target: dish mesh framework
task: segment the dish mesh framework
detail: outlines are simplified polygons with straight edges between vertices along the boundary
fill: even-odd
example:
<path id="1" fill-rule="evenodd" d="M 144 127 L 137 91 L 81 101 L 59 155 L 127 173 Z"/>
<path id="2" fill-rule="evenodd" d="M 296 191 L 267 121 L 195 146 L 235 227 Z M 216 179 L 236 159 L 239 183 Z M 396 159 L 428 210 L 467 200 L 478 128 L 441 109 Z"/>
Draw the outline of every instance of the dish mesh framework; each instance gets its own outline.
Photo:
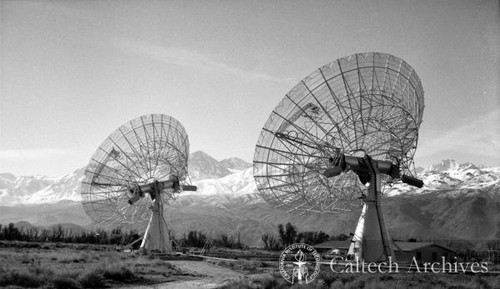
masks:
<path id="1" fill-rule="evenodd" d="M 414 175 L 413 159 L 418 139 L 418 130 L 421 123 L 424 106 L 423 89 L 420 79 L 412 67 L 400 58 L 384 53 L 371 52 L 356 54 L 336 60 L 318 69 L 297 84 L 282 100 L 272 112 L 261 132 L 255 149 L 253 173 L 259 193 L 265 200 L 278 207 L 305 212 L 325 212 L 336 213 L 350 210 L 362 204 L 358 199 L 364 188 L 359 179 L 352 171 L 329 179 L 321 174 L 328 166 L 330 161 L 341 154 L 354 155 L 366 153 L 376 160 L 386 160 L 400 163 L 402 174 Z M 390 181 L 388 177 L 384 177 L 382 181 L 383 187 L 387 187 Z"/>
<path id="2" fill-rule="evenodd" d="M 88 216 L 97 224 L 108 227 L 117 226 L 144 231 L 151 214 L 152 199 L 149 193 L 131 206 L 128 202 L 132 195 L 131 191 L 138 185 L 150 184 L 156 181 L 165 181 L 175 177 L 181 182 L 186 179 L 189 150 L 189 144 L 188 137 L 184 128 L 175 118 L 161 114 L 151 114 L 136 118 L 120 127 L 115 131 L 101 144 L 92 157 L 85 170 L 84 178 L 82 182 L 81 193 L 84 208 Z M 166 189 L 160 194 L 165 204 L 176 198 L 179 192 L 172 189 Z"/>

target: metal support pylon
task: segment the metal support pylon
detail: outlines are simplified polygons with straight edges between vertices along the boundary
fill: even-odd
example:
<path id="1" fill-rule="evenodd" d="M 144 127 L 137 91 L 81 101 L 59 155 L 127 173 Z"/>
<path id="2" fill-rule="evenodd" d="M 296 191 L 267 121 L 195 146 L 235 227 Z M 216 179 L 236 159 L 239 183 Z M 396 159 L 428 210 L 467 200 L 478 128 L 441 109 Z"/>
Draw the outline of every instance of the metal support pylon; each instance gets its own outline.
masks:
<path id="1" fill-rule="evenodd" d="M 158 188 L 158 184 L 155 184 L 155 197 L 152 208 L 152 215 L 149 222 L 142 241 L 140 249 L 150 251 L 157 251 L 163 253 L 168 253 L 172 252 L 172 246 L 168 231 L 167 223 L 164 217 L 164 210 L 162 197 Z"/>
<path id="2" fill-rule="evenodd" d="M 380 201 L 381 189 L 380 174 L 376 165 L 378 164 L 368 157 L 365 160 L 370 178 L 367 195 L 363 197 L 364 204 L 348 253 L 354 255 L 355 259 L 367 262 L 378 262 L 387 261 L 390 256 L 393 261 L 395 260 L 394 252 L 392 248 L 390 239 L 384 221 Z"/>

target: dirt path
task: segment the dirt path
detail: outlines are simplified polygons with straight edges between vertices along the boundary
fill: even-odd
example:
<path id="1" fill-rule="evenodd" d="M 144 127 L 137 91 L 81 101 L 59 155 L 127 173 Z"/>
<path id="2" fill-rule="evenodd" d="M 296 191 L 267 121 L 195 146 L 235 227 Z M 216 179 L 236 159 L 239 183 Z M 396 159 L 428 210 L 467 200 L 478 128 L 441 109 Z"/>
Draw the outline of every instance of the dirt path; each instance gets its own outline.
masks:
<path id="1" fill-rule="evenodd" d="M 160 289 L 195 289 L 208 289 L 217 288 L 232 280 L 237 280 L 244 277 L 244 274 L 203 261 L 168 261 L 182 271 L 186 273 L 200 276 L 199 279 L 191 280 L 183 280 L 151 285 L 143 285 L 145 286 L 138 285 L 123 287 L 121 288 L 130 288 L 147 289 L 151 288 Z"/>

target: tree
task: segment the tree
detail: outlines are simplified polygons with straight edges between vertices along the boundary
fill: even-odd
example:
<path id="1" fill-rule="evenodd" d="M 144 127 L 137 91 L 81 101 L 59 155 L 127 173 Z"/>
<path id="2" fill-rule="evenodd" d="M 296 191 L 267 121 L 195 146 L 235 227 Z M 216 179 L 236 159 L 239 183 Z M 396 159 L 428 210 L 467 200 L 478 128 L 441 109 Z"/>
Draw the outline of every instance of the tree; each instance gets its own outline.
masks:
<path id="1" fill-rule="evenodd" d="M 20 233 L 13 223 L 9 223 L 8 226 L 3 228 L 3 235 L 6 240 L 20 240 Z"/>
<path id="2" fill-rule="evenodd" d="M 262 240 L 264 244 L 264 249 L 267 250 L 277 251 L 282 249 L 282 246 L 281 246 L 279 241 L 278 240 L 274 235 L 268 234 L 263 234 L 261 237 Z"/>
<path id="3" fill-rule="evenodd" d="M 278 226 L 278 230 L 281 242 L 284 247 L 288 246 L 293 243 L 297 241 L 297 231 L 295 227 L 288 222 L 285 227 L 281 224 Z"/>
<path id="4" fill-rule="evenodd" d="M 232 249 L 241 249 L 244 247 L 240 240 L 240 236 L 238 231 L 237 239 L 236 237 L 223 234 L 221 234 L 220 238 L 216 240 L 214 240 L 214 244 L 217 246 Z"/>
<path id="5" fill-rule="evenodd" d="M 317 232 L 310 231 L 306 231 L 308 232 L 299 233 L 297 237 L 297 241 L 312 245 L 324 242 L 328 240 L 329 239 L 329 235 L 321 231 L 315 231 Z"/>
<path id="6" fill-rule="evenodd" d="M 111 232 L 109 243 L 112 244 L 117 245 L 121 245 L 124 238 L 122 228 L 120 227 L 115 227 Z"/>
<path id="7" fill-rule="evenodd" d="M 330 237 L 329 240 L 335 240 L 344 241 L 350 239 L 351 237 L 343 233 L 339 234 L 340 235 Z"/>
<path id="8" fill-rule="evenodd" d="M 186 246 L 188 246 L 202 248 L 204 247 L 206 240 L 207 242 L 207 237 L 199 231 L 190 231 L 187 236 L 188 237 L 184 236 L 184 242 Z"/>

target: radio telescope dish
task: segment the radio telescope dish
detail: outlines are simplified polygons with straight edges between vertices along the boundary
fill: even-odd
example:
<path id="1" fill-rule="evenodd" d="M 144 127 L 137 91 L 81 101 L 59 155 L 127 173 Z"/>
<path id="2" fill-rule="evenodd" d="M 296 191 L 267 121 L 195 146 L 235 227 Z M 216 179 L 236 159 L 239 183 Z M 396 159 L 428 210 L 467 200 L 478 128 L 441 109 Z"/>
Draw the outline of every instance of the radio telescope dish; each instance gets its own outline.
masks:
<path id="1" fill-rule="evenodd" d="M 88 216 L 99 225 L 109 227 L 122 227 L 145 232 L 141 245 L 141 249 L 154 250 L 165 252 L 171 251 L 172 247 L 163 213 L 164 205 L 174 200 L 182 190 L 197 190 L 194 186 L 186 185 L 189 145 L 188 137 L 184 128 L 177 120 L 170 116 L 159 114 L 151 114 L 136 118 L 120 127 L 107 138 L 95 152 L 86 168 L 81 187 L 81 191 L 83 206 Z"/>
<path id="2" fill-rule="evenodd" d="M 413 156 L 417 145 L 419 127 L 422 121 L 424 102 L 421 81 L 411 66 L 401 59 L 388 54 L 371 52 L 356 54 L 336 60 L 318 69 L 301 81 L 287 94 L 273 111 L 264 126 L 258 140 L 254 156 L 254 176 L 260 195 L 274 206 L 286 208 L 290 211 L 339 213 L 352 210 L 360 205 L 359 199 L 365 197 L 366 186 L 372 185 L 379 207 L 380 201 L 378 196 L 382 189 L 377 187 L 385 186 L 398 179 L 417 185 L 422 185 L 414 176 Z M 383 227 L 380 210 L 376 209 L 380 224 L 375 227 Z M 370 177 L 377 175 L 378 181 Z"/>

